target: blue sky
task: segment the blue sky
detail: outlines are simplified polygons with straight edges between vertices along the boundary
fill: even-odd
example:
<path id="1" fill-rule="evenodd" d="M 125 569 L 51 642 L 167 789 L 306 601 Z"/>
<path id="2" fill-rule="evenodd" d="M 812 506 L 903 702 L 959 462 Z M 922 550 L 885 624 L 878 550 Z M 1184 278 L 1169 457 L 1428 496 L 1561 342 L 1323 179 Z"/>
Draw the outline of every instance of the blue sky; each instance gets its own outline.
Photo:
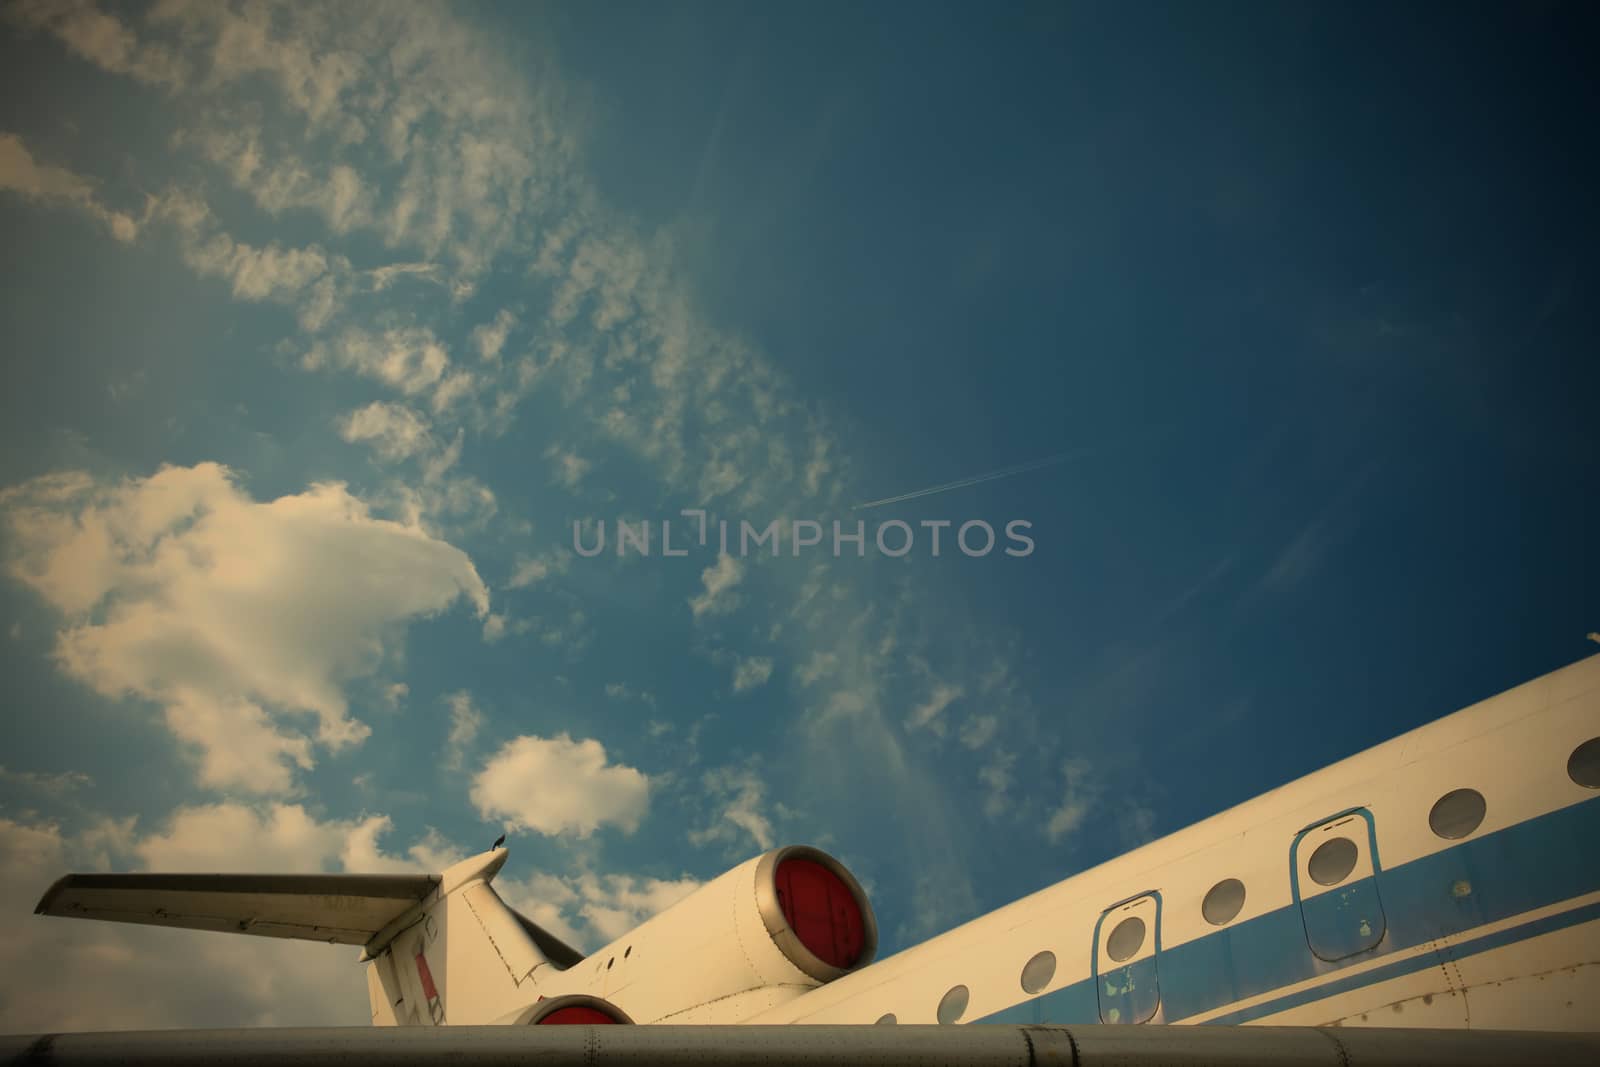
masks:
<path id="1" fill-rule="evenodd" d="M 333 949 L 49 923 L 26 914 L 40 889 L 65 869 L 393 869 L 436 866 L 511 833 L 503 891 L 528 912 L 590 949 L 763 847 L 808 841 L 835 851 L 869 885 L 889 952 L 1590 651 L 1596 622 L 1595 241 L 1594 75 L 1580 57 L 1594 14 L 1580 6 L 1371 9 L 1096 5 L 736 8 L 723 5 L 218 6 L 165 1 L 149 6 L 11 5 L 0 40 L 0 221 L 4 227 L 3 611 L 0 806 L 7 960 L 50 958 L 46 972 L 0 988 L 0 1026 L 13 1030 L 132 1025 L 361 1022 L 360 972 Z M 734 521 L 867 522 L 866 557 L 818 548 L 780 555 L 577 556 L 573 520 L 691 523 L 682 508 Z M 1028 555 L 931 553 L 923 522 L 1029 522 Z M 860 512 L 851 506 L 1063 454 L 1049 467 Z M 902 559 L 871 549 L 872 531 L 896 518 L 919 533 Z M 130 1002 L 130 984 L 170 994 Z"/>

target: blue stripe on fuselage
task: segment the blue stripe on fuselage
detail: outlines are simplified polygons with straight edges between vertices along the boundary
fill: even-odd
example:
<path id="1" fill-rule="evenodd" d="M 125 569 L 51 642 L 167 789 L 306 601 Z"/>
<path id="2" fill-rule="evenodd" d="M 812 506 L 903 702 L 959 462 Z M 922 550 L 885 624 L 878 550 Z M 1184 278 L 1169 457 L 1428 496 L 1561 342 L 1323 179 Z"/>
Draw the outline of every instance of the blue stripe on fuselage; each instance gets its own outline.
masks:
<path id="1" fill-rule="evenodd" d="M 1450 847 L 1378 874 L 1378 886 L 1387 923 L 1386 935 L 1376 947 L 1332 963 L 1317 958 L 1309 949 L 1298 904 L 1292 904 L 1181 945 L 1161 948 L 1157 958 L 1162 1005 L 1153 1022 L 1177 1022 L 1239 1001 L 1344 970 L 1350 966 L 1600 890 L 1600 851 L 1582 844 L 1600 838 L 1600 796 Z M 984 1023 L 1092 1023 L 1100 1021 L 1094 981 L 1091 977 L 978 1020 Z M 1239 1023 L 1440 963 L 1437 953 L 1424 955 L 1334 981 L 1209 1021 L 1217 1023 Z M 1458 958 L 1600 916 L 1594 905 L 1524 924 L 1449 949 Z"/>

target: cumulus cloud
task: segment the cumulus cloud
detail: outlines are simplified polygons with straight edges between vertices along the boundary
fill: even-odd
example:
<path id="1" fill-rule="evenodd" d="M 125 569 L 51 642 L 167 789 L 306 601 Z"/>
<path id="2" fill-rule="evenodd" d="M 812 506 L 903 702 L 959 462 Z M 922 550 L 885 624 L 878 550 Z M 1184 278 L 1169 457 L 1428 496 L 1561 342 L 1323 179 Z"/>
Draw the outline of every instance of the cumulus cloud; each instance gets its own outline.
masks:
<path id="1" fill-rule="evenodd" d="M 525 734 L 503 745 L 474 778 L 470 797 L 484 819 L 501 819 L 514 828 L 526 828 L 545 835 L 569 833 L 586 838 L 602 825 L 615 825 L 630 833 L 636 829 L 648 806 L 648 777 L 632 767 L 608 763 L 604 747 L 596 739 L 573 740 L 566 732 L 550 739 Z"/>
<path id="2" fill-rule="evenodd" d="M 652 916 L 672 906 L 700 887 L 700 881 L 688 877 L 673 879 L 643 878 L 615 874 L 603 876 L 589 876 L 578 880 L 578 888 L 581 901 L 580 914 L 596 932 L 608 940 L 620 938 Z"/>
<path id="3" fill-rule="evenodd" d="M 469 294 L 496 264 L 531 270 L 554 297 L 547 309 L 527 315 L 528 355 L 494 358 L 474 338 L 471 374 L 414 346 L 398 361 L 384 345 L 395 321 L 348 322 L 382 359 L 341 359 L 342 330 L 307 367 L 351 370 L 443 420 L 472 411 L 473 397 L 491 397 L 496 424 L 508 424 L 522 397 L 537 387 L 561 389 L 564 443 L 575 457 L 626 453 L 673 491 L 779 515 L 826 506 L 847 489 L 847 467 L 827 425 L 767 358 L 702 317 L 667 240 L 653 240 L 604 204 L 582 173 L 568 94 L 533 63 L 514 65 L 481 28 L 433 4 L 278 9 L 270 19 L 254 8 L 165 2 L 140 27 L 141 34 L 166 34 L 204 69 L 207 100 L 192 96 L 201 129 L 225 129 L 244 104 L 286 110 L 289 129 L 242 137 L 233 153 L 210 156 L 235 185 L 267 210 L 310 209 L 326 220 L 332 236 L 360 228 L 393 251 L 394 267 L 356 274 L 329 251 L 326 272 L 294 294 L 255 282 L 242 292 L 269 291 L 299 307 L 305 328 L 322 330 L 354 287 L 364 295 L 412 279 Z M 904 846 L 920 855 L 953 855 L 955 818 L 921 818 L 942 808 L 937 776 L 908 763 L 896 730 L 912 701 L 886 698 L 884 683 L 905 667 L 855 624 L 872 610 L 873 595 L 837 588 L 804 594 L 782 637 L 811 707 L 804 735 L 811 747 L 797 755 L 840 783 L 836 796 L 855 795 L 869 767 L 886 801 L 936 829 Z M 488 489 L 458 479 L 417 493 L 407 521 L 483 501 Z M 734 608 L 741 572 L 720 559 L 693 605 L 696 618 Z M 931 905 L 959 910 L 964 871 L 956 859 L 937 875 Z M 339 209 L 334 167 L 349 166 L 368 203 Z M 308 142 L 328 149 L 332 158 L 314 163 L 297 157 Z M 112 70 L 111 52 L 86 57 Z M 882 617 L 872 620 L 885 634 L 900 632 Z M 281 254 L 271 262 L 287 270 L 296 260 Z M 988 743 L 998 726 L 971 731 Z"/>
<path id="4" fill-rule="evenodd" d="M 354 949 L 295 941 L 52 918 L 12 924 L 0 942 L 0 1033 L 203 1027 L 358 1026 L 370 1021 L 365 979 Z M 72 834 L 51 823 L 0 819 L 0 914 L 27 915 L 50 883 L 67 871 L 108 869 L 186 872 L 316 873 L 437 873 L 466 857 L 463 851 L 431 829 L 397 852 L 382 847 L 393 826 L 386 815 L 370 815 L 355 819 L 320 819 L 297 804 L 219 804 L 183 807 L 145 834 L 138 833 L 134 820 L 102 821 Z M 494 887 L 508 903 L 573 945 L 594 947 L 619 937 L 701 886 L 694 877 L 659 878 L 581 870 L 564 876 L 542 872 L 519 879 L 504 871 Z"/>
<path id="5" fill-rule="evenodd" d="M 136 696 L 162 705 L 168 727 L 184 742 L 199 749 L 203 784 L 271 794 L 292 788 L 291 765 L 311 767 L 314 743 L 333 750 L 361 741 L 370 730 L 350 715 L 344 684 L 374 673 L 400 641 L 405 621 L 439 613 L 464 596 L 482 617 L 488 613 L 488 594 L 466 554 L 412 526 L 376 517 L 341 485 L 325 484 L 268 502 L 256 502 L 217 464 L 165 468 L 151 476 L 106 485 L 83 473 L 51 474 L 0 494 L 12 542 L 8 573 L 35 590 L 65 617 L 54 651 L 60 669 L 108 697 Z M 300 724 L 303 714 L 317 722 L 314 737 Z"/>
<path id="6" fill-rule="evenodd" d="M 369 1018 L 364 976 L 352 950 L 311 943 L 28 916 L 48 885 L 67 871 L 104 868 L 185 871 L 304 872 L 439 869 L 434 840 L 426 837 L 400 856 L 383 853 L 376 841 L 389 826 L 386 817 L 320 821 L 298 805 L 219 804 L 178 809 L 165 824 L 139 836 L 132 819 L 100 823 L 72 835 L 49 823 L 29 823 L 0 818 L 0 914 L 26 916 L 33 921 L 10 924 L 0 943 L 0 1033 L 198 1027 L 364 1025 Z"/>
<path id="7" fill-rule="evenodd" d="M 36 161 L 25 144 L 14 134 L 0 133 L 0 188 L 45 203 L 56 203 L 77 208 L 108 226 L 118 241 L 132 241 L 138 234 L 138 224 L 130 215 L 110 209 L 100 201 L 90 180 L 63 168 L 45 165 Z"/>
<path id="8" fill-rule="evenodd" d="M 702 571 L 703 591 L 688 602 L 695 617 L 722 614 L 733 610 L 739 601 L 733 590 L 743 578 L 743 565 L 732 555 L 721 553 L 715 564 Z"/>
<path id="9" fill-rule="evenodd" d="M 567 877 L 538 873 L 524 879 L 500 877 L 495 887 L 507 903 L 576 948 L 592 950 L 620 938 L 656 914 L 679 902 L 703 884 L 690 876 L 671 879 L 585 872 Z"/>

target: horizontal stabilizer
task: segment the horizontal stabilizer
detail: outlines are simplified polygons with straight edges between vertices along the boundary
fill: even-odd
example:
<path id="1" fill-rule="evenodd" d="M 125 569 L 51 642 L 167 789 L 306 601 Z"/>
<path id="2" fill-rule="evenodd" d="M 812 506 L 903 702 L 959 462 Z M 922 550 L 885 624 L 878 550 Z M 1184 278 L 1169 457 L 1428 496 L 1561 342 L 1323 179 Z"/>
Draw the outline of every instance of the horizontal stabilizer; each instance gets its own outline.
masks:
<path id="1" fill-rule="evenodd" d="M 40 914 L 299 939 L 364 946 L 389 925 L 432 893 L 442 883 L 438 875 L 306 874 L 71 874 L 60 879 L 46 892 L 34 911 Z"/>

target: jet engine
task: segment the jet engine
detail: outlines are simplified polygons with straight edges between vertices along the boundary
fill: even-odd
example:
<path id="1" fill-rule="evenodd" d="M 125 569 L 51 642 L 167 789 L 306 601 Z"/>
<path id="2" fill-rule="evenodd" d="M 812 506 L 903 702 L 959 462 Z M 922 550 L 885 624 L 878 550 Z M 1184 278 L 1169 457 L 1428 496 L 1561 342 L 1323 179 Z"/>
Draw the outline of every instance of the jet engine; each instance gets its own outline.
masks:
<path id="1" fill-rule="evenodd" d="M 550 985 L 607 999 L 639 1022 L 735 1022 L 869 964 L 877 946 L 877 926 L 865 894 L 852 874 L 832 856 L 808 846 L 790 846 L 772 851 L 739 865 L 564 973 Z"/>
<path id="2" fill-rule="evenodd" d="M 633 1020 L 618 1007 L 600 998 L 583 995 L 566 995 L 540 1001 L 528 1007 L 513 1021 L 513 1025 L 595 1025 L 632 1024 Z"/>

